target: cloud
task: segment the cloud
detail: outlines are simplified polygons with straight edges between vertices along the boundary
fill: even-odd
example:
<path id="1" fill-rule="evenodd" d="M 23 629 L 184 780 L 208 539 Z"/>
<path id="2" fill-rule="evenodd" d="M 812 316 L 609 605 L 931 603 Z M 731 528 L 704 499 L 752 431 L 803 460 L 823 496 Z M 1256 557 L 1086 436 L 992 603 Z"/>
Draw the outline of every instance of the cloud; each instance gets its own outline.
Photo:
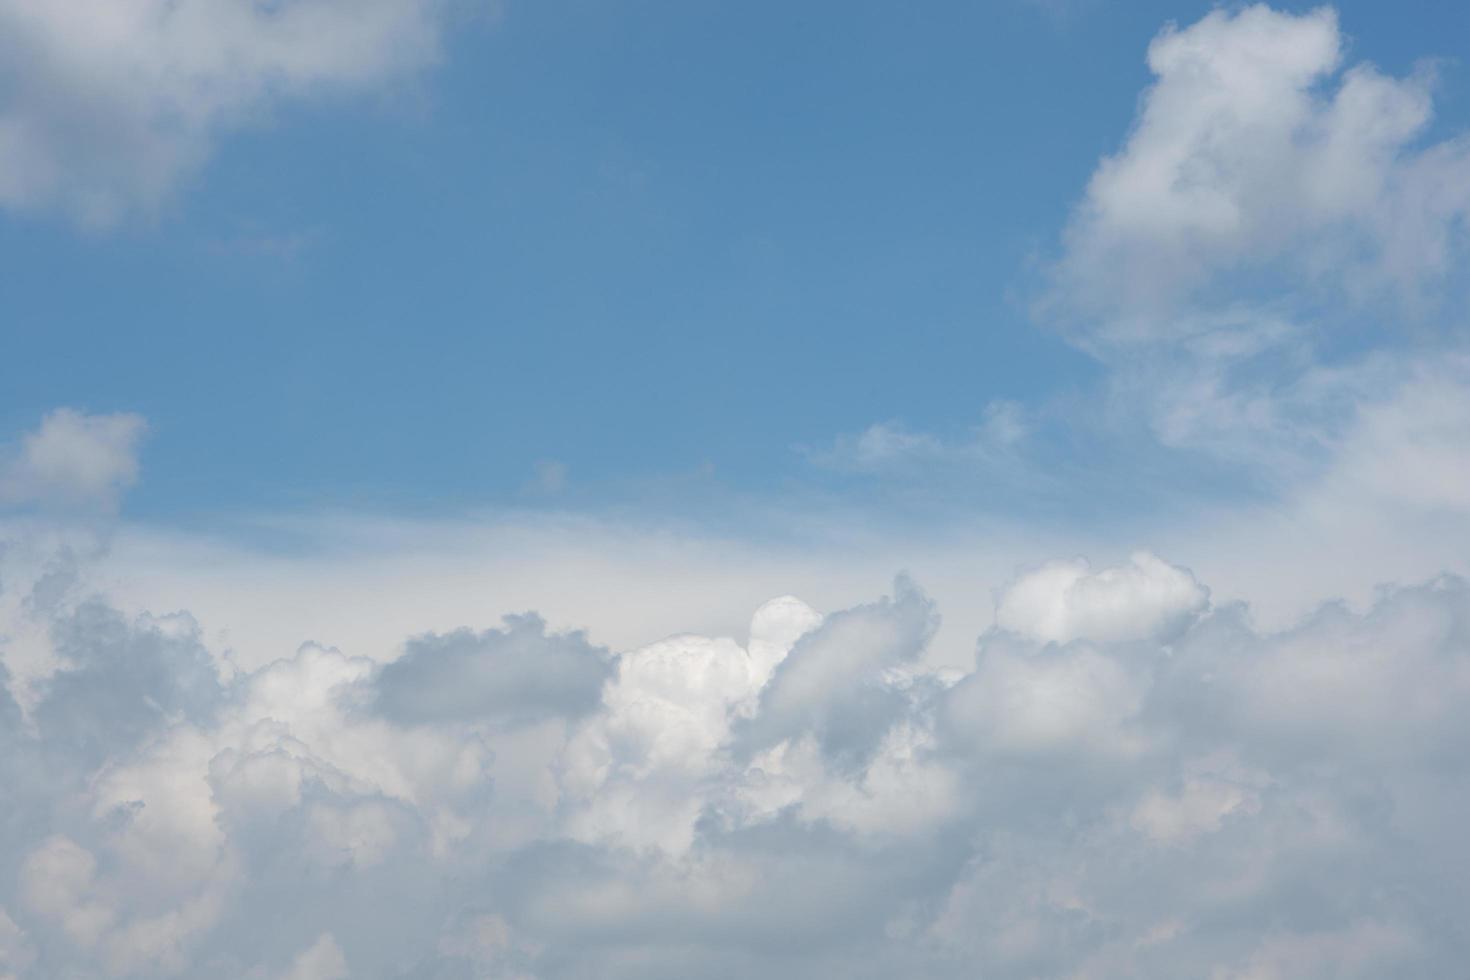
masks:
<path id="1" fill-rule="evenodd" d="M 1168 25 L 1147 48 L 1153 82 L 1141 93 L 1134 121 L 1117 152 L 1100 160 L 1065 228 L 1032 311 L 1040 324 L 1059 330 L 1103 367 L 1100 392 L 1058 392 L 1048 406 L 991 405 L 972 436 L 953 438 L 887 420 L 806 455 L 830 472 L 905 480 L 925 491 L 957 484 L 967 504 L 983 479 L 986 501 L 1055 499 L 1071 510 L 1086 505 L 1130 463 L 1199 483 L 1203 471 L 1224 492 L 1289 493 L 1331 471 L 1346 441 L 1363 428 L 1358 412 L 1404 397 L 1416 378 L 1437 375 L 1446 389 L 1463 384 L 1466 329 L 1453 312 L 1463 305 L 1470 212 L 1470 137 L 1434 128 L 1435 71 L 1428 61 L 1403 78 L 1347 57 L 1348 41 L 1328 6 L 1296 15 L 1259 4 L 1215 10 L 1191 25 Z"/>
<path id="2" fill-rule="evenodd" d="M 162 724 L 185 719 L 203 724 L 217 706 L 219 695 L 215 664 L 200 641 L 198 626 L 185 614 L 162 617 L 143 616 L 132 622 L 98 600 L 89 600 L 51 621 L 52 648 L 62 666 L 45 681 L 43 699 L 33 718 L 52 747 L 64 746 L 84 758 L 101 760 L 121 746 L 136 744 Z"/>
<path id="3" fill-rule="evenodd" d="M 1066 643 L 1083 636 L 1114 643 L 1167 637 L 1185 627 L 1208 606 L 1208 593 L 1189 572 L 1175 567 L 1146 552 L 1138 552 L 1124 565 L 1092 572 L 1086 560 L 1054 561 L 1020 577 L 1005 590 L 997 603 L 997 627 L 1043 642 Z"/>
<path id="4" fill-rule="evenodd" d="M 154 212 L 182 182 L 202 166 L 223 134 L 258 121 L 278 104 L 369 90 L 430 65 L 437 57 L 448 0 L 286 0 L 267 4 L 237 0 L 87 0 L 64 4 L 0 1 L 0 206 L 21 211 L 57 209 L 88 226 L 109 225 L 128 214 Z"/>
<path id="5" fill-rule="evenodd" d="M 812 732 L 824 754 L 834 760 L 867 761 L 904 706 L 902 671 L 919 660 L 939 623 L 932 603 L 907 577 L 897 579 L 892 597 L 829 616 L 817 629 L 799 639 L 761 687 L 759 709 L 744 727 L 739 741 L 748 749 L 768 748 L 801 732 Z"/>
<path id="6" fill-rule="evenodd" d="M 1012 453 L 1028 434 L 1029 423 L 1023 408 L 1015 402 L 996 400 L 986 405 L 979 425 L 962 440 L 947 440 L 931 433 L 915 430 L 897 421 L 875 423 L 859 433 L 839 436 L 830 447 L 802 450 L 808 459 L 819 466 L 838 471 L 868 473 L 894 472 L 913 467 L 941 464 L 995 467 L 1013 462 Z"/>
<path id="7" fill-rule="evenodd" d="M 1444 426 L 1467 385 L 1465 328 L 1453 311 L 1463 304 L 1470 211 L 1470 137 L 1435 129 L 1433 63 L 1400 78 L 1351 57 L 1334 9 L 1289 13 L 1259 5 L 1215 10 L 1191 25 L 1168 25 L 1147 48 L 1153 83 L 1141 93 L 1133 125 L 1117 152 L 1101 160 L 1070 217 L 1035 313 L 1101 362 L 1105 370 L 1102 395 L 1074 428 L 1109 441 L 1114 459 L 1130 453 L 1151 468 L 1181 474 L 1231 495 L 1265 497 L 1284 507 L 1361 508 L 1369 498 L 1453 511 L 1466 453 Z"/>
<path id="8" fill-rule="evenodd" d="M 1188 28 L 1167 27 L 1149 46 L 1148 65 L 1156 80 L 1143 95 L 1135 123 L 1122 150 L 1100 162 L 1067 228 L 1052 290 L 1041 309 L 1077 322 L 1078 337 L 1093 347 L 1180 337 L 1192 309 L 1220 309 L 1260 290 L 1317 293 L 1334 300 L 1364 301 L 1387 295 L 1417 301 L 1453 284 L 1447 277 L 1463 258 L 1470 193 L 1470 144 L 1463 137 L 1423 144 L 1432 116 L 1433 73 L 1428 67 L 1407 78 L 1392 78 L 1365 62 L 1343 69 L 1343 37 L 1330 7 L 1295 16 L 1257 5 L 1237 10 L 1216 10 Z"/>
<path id="9" fill-rule="evenodd" d="M 122 492 L 136 482 L 138 475 L 138 448 L 147 427 L 143 417 L 129 413 L 91 415 L 63 407 L 47 414 L 36 431 L 24 435 L 18 448 L 0 456 L 0 505 L 40 505 L 50 507 L 96 507 L 106 510 L 114 510 Z"/>
<path id="10" fill-rule="evenodd" d="M 410 640 L 402 657 L 387 665 L 375 679 L 371 689 L 374 707 L 388 718 L 409 724 L 459 719 L 495 717 L 524 722 L 553 716 L 576 717 L 593 709 L 599 701 L 602 686 L 612 673 L 607 652 L 590 646 L 580 634 L 547 635 L 544 621 L 533 615 L 507 617 L 504 629 L 477 633 L 465 629 L 445 636 L 428 635 Z"/>
<path id="11" fill-rule="evenodd" d="M 1327 483 L 1343 492 L 1356 494 L 1375 504 L 1425 509 L 1450 514 L 1462 514 L 1470 503 L 1470 436 L 1463 422 L 1470 410 L 1470 355 L 1446 352 L 1431 360 L 1409 362 L 1388 397 L 1366 398 L 1353 423 L 1340 439 Z"/>
<path id="12" fill-rule="evenodd" d="M 923 655 L 940 611 L 916 585 L 900 578 L 890 596 L 822 614 L 789 595 L 758 607 L 743 639 L 685 634 L 612 654 L 524 615 L 490 630 L 418 635 L 387 663 L 311 643 L 259 667 L 241 668 L 186 614 L 128 616 L 86 592 L 45 582 L 0 554 L 5 590 L 49 594 L 3 607 L 42 622 L 54 669 L 23 698 L 0 695 L 0 841 L 0 963 L 17 976 L 341 976 L 672 977 L 693 975 L 1094 977 L 1446 975 L 1470 953 L 1448 910 L 1465 906 L 1470 869 L 1460 844 L 1470 730 L 1459 707 L 1470 694 L 1470 586 L 1453 576 L 1385 590 L 1363 612 L 1332 604 L 1282 631 L 1259 630 L 1243 605 L 1217 602 L 1193 573 L 1146 553 L 1098 570 L 1079 560 L 1042 564 L 1005 587 L 968 668 L 932 667 Z"/>
<path id="13" fill-rule="evenodd" d="M 1280 505 L 1149 535 L 1206 553 L 1187 568 L 1147 551 L 1093 565 L 1081 557 L 1027 565 L 987 602 L 978 558 L 933 560 L 948 578 L 932 596 L 906 575 L 878 599 L 832 601 L 872 581 L 865 565 L 923 556 L 919 540 L 855 535 L 816 555 L 808 537 L 779 552 L 574 521 L 539 526 L 316 521 L 306 555 L 274 556 L 135 531 L 100 572 L 58 527 L 17 521 L 0 528 L 0 976 L 488 977 L 1354 977 L 1454 975 L 1470 954 L 1456 911 L 1470 904 L 1463 816 L 1470 811 L 1470 584 L 1422 570 L 1440 558 L 1463 562 L 1464 361 L 1439 349 L 1324 366 L 1299 344 L 1296 319 L 1211 308 L 1209 290 L 1252 250 L 1332 248 L 1310 214 L 1259 217 L 1272 145 L 1295 167 L 1318 159 L 1377 161 L 1345 116 L 1410 120 L 1414 83 L 1335 74 L 1341 40 L 1329 13 L 1293 17 L 1252 7 L 1167 33 L 1154 46 L 1159 77 L 1121 162 L 1180 153 L 1167 136 L 1181 126 L 1191 168 L 1202 153 L 1244 224 L 1220 223 L 1215 195 L 1165 184 L 1155 221 L 1180 252 L 1158 292 L 1129 286 L 1077 292 L 1113 343 L 1157 340 L 1170 323 L 1206 353 L 1150 420 L 1178 445 L 1263 432 L 1323 448 L 1317 467 Z M 66 496 L 109 507 L 136 472 L 134 430 L 62 412 L 18 448 L 4 473 L 14 502 Z M 1268 628 L 1210 574 L 1232 548 L 1234 576 L 1266 599 L 1324 589 L 1341 575 L 1415 578 Z M 619 625 L 620 638 L 553 628 L 534 612 L 425 634 L 420 616 L 481 622 L 531 594 Z M 1322 189 L 1331 226 L 1394 241 L 1348 179 Z M 673 621 L 713 622 L 772 580 L 817 602 L 782 595 L 728 628 L 647 640 Z M 866 442 L 870 461 L 944 452 L 945 441 L 894 429 Z M 1369 287 L 1411 292 L 1434 284 L 1398 278 L 1388 247 L 1354 251 Z M 174 609 L 186 594 L 212 596 L 247 640 L 237 643 L 196 613 L 137 610 Z M 1383 195 L 1422 177 L 1395 170 L 1417 154 L 1390 124 Z M 978 534 L 947 546 L 1010 568 L 1017 544 Z M 942 616 L 969 625 L 963 658 L 934 656 Z M 1124 266 L 1149 253 L 1128 222 L 1105 210 Z M 1175 102 L 1213 118 L 1159 126 Z M 1072 553 L 1027 530 L 1029 556 Z M 1266 362 L 1285 349 L 1302 357 L 1276 374 Z M 144 589 L 133 584 L 146 568 L 167 570 Z M 1113 543 L 1138 534 L 1134 525 L 1106 529 Z"/>

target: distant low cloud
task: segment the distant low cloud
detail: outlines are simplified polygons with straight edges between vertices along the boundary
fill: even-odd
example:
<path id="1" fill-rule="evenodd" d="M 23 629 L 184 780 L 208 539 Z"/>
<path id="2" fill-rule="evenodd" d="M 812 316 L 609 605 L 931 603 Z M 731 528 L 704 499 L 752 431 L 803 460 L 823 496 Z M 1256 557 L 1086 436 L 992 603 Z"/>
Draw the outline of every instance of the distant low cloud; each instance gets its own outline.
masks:
<path id="1" fill-rule="evenodd" d="M 682 635 L 612 655 L 524 615 L 494 630 L 419 637 L 387 665 L 311 643 L 259 669 L 238 671 L 189 616 L 124 616 L 99 599 L 67 591 L 3 607 L 41 624 L 56 667 L 19 702 L 0 684 L 0 867 L 0 963 L 17 978 L 66 975 L 315 978 L 385 975 L 527 977 L 856 976 L 1373 978 L 1390 974 L 1449 976 L 1470 952 L 1454 913 L 1470 901 L 1463 833 L 1470 740 L 1470 586 L 1452 577 L 1385 590 L 1366 612 L 1331 605 L 1285 631 L 1259 631 L 1243 606 L 1217 604 L 1190 572 L 1143 553 L 1114 568 L 1059 561 L 1022 574 L 996 596 L 997 626 L 979 637 L 972 667 L 932 669 L 922 655 L 940 612 L 916 584 L 900 579 L 891 596 L 824 615 L 790 596 L 762 605 L 743 639 Z M 7 592 L 56 589 L 0 558 Z"/>
<path id="2" fill-rule="evenodd" d="M 279 103 L 365 91 L 423 68 L 438 58 L 442 25 L 452 0 L 285 0 L 269 3 L 240 0 L 83 0 L 64 3 L 0 0 L 0 206 L 19 211 L 58 210 L 89 227 L 111 224 L 129 214 L 152 212 L 205 163 L 222 135 L 263 118 Z"/>

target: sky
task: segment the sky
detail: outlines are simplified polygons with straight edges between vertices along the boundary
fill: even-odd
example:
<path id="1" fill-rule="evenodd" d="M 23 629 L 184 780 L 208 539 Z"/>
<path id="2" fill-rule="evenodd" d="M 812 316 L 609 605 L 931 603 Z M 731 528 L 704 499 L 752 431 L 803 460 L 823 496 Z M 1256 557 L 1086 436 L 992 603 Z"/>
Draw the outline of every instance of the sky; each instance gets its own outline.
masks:
<path id="1" fill-rule="evenodd" d="M 457 978 L 663 977 L 1312 978 L 1455 975 L 1470 953 L 1464 703 L 1470 684 L 1470 10 L 1449 4 L 1230 5 L 1093 0 L 808 4 L 561 0 L 0 0 L 0 780 L 0 977 Z"/>

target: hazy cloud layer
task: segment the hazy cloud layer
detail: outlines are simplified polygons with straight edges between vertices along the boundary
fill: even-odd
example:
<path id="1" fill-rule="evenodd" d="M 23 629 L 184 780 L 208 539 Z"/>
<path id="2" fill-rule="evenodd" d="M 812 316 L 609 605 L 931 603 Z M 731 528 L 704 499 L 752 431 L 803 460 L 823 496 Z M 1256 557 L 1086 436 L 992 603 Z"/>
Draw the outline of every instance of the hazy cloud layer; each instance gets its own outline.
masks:
<path id="1" fill-rule="evenodd" d="M 1189 572 L 1142 553 L 1112 569 L 1060 561 L 1022 575 L 996 597 L 998 626 L 980 637 L 970 670 L 931 670 L 920 658 L 938 613 L 916 585 L 900 580 L 890 598 L 824 615 L 789 597 L 762 606 L 744 640 L 681 635 L 615 656 L 522 616 L 493 631 L 413 638 L 389 665 L 310 644 L 259 670 L 237 672 L 187 615 L 125 617 L 97 598 L 68 591 L 6 607 L 42 628 L 57 668 L 18 699 L 0 694 L 0 772 L 10 790 L 0 804 L 0 957 L 14 976 L 783 976 L 1352 977 L 1449 975 L 1469 952 L 1453 911 L 1469 900 L 1470 860 L 1461 844 L 1470 729 L 1460 708 L 1470 691 L 1470 587 L 1454 577 L 1387 591 L 1363 614 L 1331 606 L 1283 633 L 1258 631 L 1241 605 L 1218 606 Z M 47 583 L 7 566 L 6 589 L 30 598 Z"/>

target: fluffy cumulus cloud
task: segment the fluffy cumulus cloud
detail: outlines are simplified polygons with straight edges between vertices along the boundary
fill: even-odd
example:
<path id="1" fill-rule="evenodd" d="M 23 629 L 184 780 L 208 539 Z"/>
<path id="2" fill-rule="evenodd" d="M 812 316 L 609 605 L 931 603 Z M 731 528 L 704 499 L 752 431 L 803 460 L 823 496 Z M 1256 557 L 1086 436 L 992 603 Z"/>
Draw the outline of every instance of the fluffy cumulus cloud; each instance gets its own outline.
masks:
<path id="1" fill-rule="evenodd" d="M 1054 561 L 1020 578 L 1007 589 L 997 608 L 996 622 L 999 628 L 1044 642 L 1066 643 L 1083 636 L 1115 642 L 1167 635 L 1186 625 L 1207 606 L 1208 592 L 1188 572 L 1172 566 L 1153 555 L 1143 552 L 1133 555 L 1127 565 L 1092 574 L 1086 560 Z"/>
<path id="2" fill-rule="evenodd" d="M 1072 447 L 1094 440 L 1109 442 L 1108 463 L 1130 454 L 1175 472 L 1195 466 L 1228 467 L 1232 481 L 1278 494 L 1340 471 L 1378 448 L 1390 427 L 1407 429 L 1415 446 L 1470 393 L 1465 270 L 1470 251 L 1470 136 L 1435 125 L 1433 62 L 1399 76 L 1350 57 L 1351 41 L 1330 6 L 1296 14 L 1258 5 L 1221 7 L 1192 24 L 1167 26 L 1147 48 L 1152 83 L 1141 93 L 1134 123 L 1116 151 L 1100 160 L 1066 225 L 1033 307 L 1036 319 L 1100 362 L 1103 388 L 1085 414 L 1072 393 L 1023 413 L 993 406 L 972 438 L 956 439 L 882 422 L 808 456 L 829 469 L 873 475 L 914 475 L 932 484 L 962 463 L 983 472 L 992 485 L 1084 503 L 1063 475 L 1080 461 L 1047 456 L 1047 442 Z M 1413 494 L 1464 493 L 1453 462 L 1439 452 L 1394 451 L 1416 476 L 1378 480 Z M 1416 475 L 1434 471 L 1443 478 L 1427 483 Z"/>
<path id="3" fill-rule="evenodd" d="M 1328 292 L 1364 299 L 1383 292 L 1414 296 L 1440 286 L 1464 254 L 1466 220 L 1470 213 L 1470 144 L 1462 138 L 1424 143 L 1432 115 L 1432 71 L 1396 79 L 1365 63 L 1344 65 L 1344 39 L 1330 7 L 1295 16 L 1259 5 L 1237 10 L 1217 10 L 1191 26 L 1165 29 L 1148 48 L 1148 63 L 1157 80 L 1143 95 L 1137 120 L 1122 150 L 1101 162 L 1069 227 L 1052 303 L 1086 319 L 1100 342 L 1127 342 L 1191 328 L 1190 319 L 1178 315 L 1191 304 L 1237 297 L 1263 278 L 1282 284 L 1305 279 Z"/>
<path id="4" fill-rule="evenodd" d="M 1147 62 L 1155 80 L 1141 95 L 1134 124 L 1118 150 L 1099 162 L 1069 222 L 1036 312 L 1107 366 L 1106 418 L 1165 451 L 1229 466 L 1234 478 L 1266 484 L 1273 493 L 1293 492 L 1310 482 L 1349 482 L 1367 496 L 1459 496 L 1459 450 L 1441 423 L 1470 390 L 1462 309 L 1470 229 L 1470 137 L 1435 128 L 1433 64 L 1399 77 L 1348 56 L 1351 44 L 1331 7 L 1294 14 L 1259 5 L 1217 9 L 1193 24 L 1167 26 L 1148 47 Z M 1385 451 L 1405 467 L 1381 466 L 1378 478 L 1365 473 L 1364 457 Z"/>
<path id="5" fill-rule="evenodd" d="M 21 210 L 56 208 L 89 225 L 107 224 L 130 212 L 153 210 L 207 158 L 220 134 L 264 116 L 280 101 L 364 90 L 419 69 L 437 58 L 443 17 L 452 0 L 81 0 L 64 3 L 5 0 L 0 3 L 0 206 Z"/>
<path id="6" fill-rule="evenodd" d="M 1470 863 L 1459 840 L 1470 802 L 1464 759 L 1470 746 L 1470 585 L 1451 577 L 1384 591 L 1366 611 L 1330 605 L 1284 632 L 1261 632 L 1242 605 L 1217 603 L 1192 573 L 1144 552 L 1113 568 L 1060 560 L 1021 574 L 995 596 L 996 625 L 980 636 L 969 668 L 932 667 L 924 656 L 940 613 L 918 585 L 900 577 L 889 596 L 824 614 L 789 596 L 761 605 L 742 637 L 674 636 L 641 648 L 608 651 L 526 614 L 493 629 L 413 636 L 387 663 L 309 643 L 258 669 L 242 669 L 186 614 L 126 615 L 80 587 L 59 550 L 48 565 L 13 532 L 3 570 L 6 663 L 20 636 L 44 647 L 43 668 L 5 674 L 0 693 L 0 966 L 8 976 L 429 977 L 937 976 L 1352 977 L 1450 975 L 1470 952 L 1450 910 L 1466 905 Z"/>

